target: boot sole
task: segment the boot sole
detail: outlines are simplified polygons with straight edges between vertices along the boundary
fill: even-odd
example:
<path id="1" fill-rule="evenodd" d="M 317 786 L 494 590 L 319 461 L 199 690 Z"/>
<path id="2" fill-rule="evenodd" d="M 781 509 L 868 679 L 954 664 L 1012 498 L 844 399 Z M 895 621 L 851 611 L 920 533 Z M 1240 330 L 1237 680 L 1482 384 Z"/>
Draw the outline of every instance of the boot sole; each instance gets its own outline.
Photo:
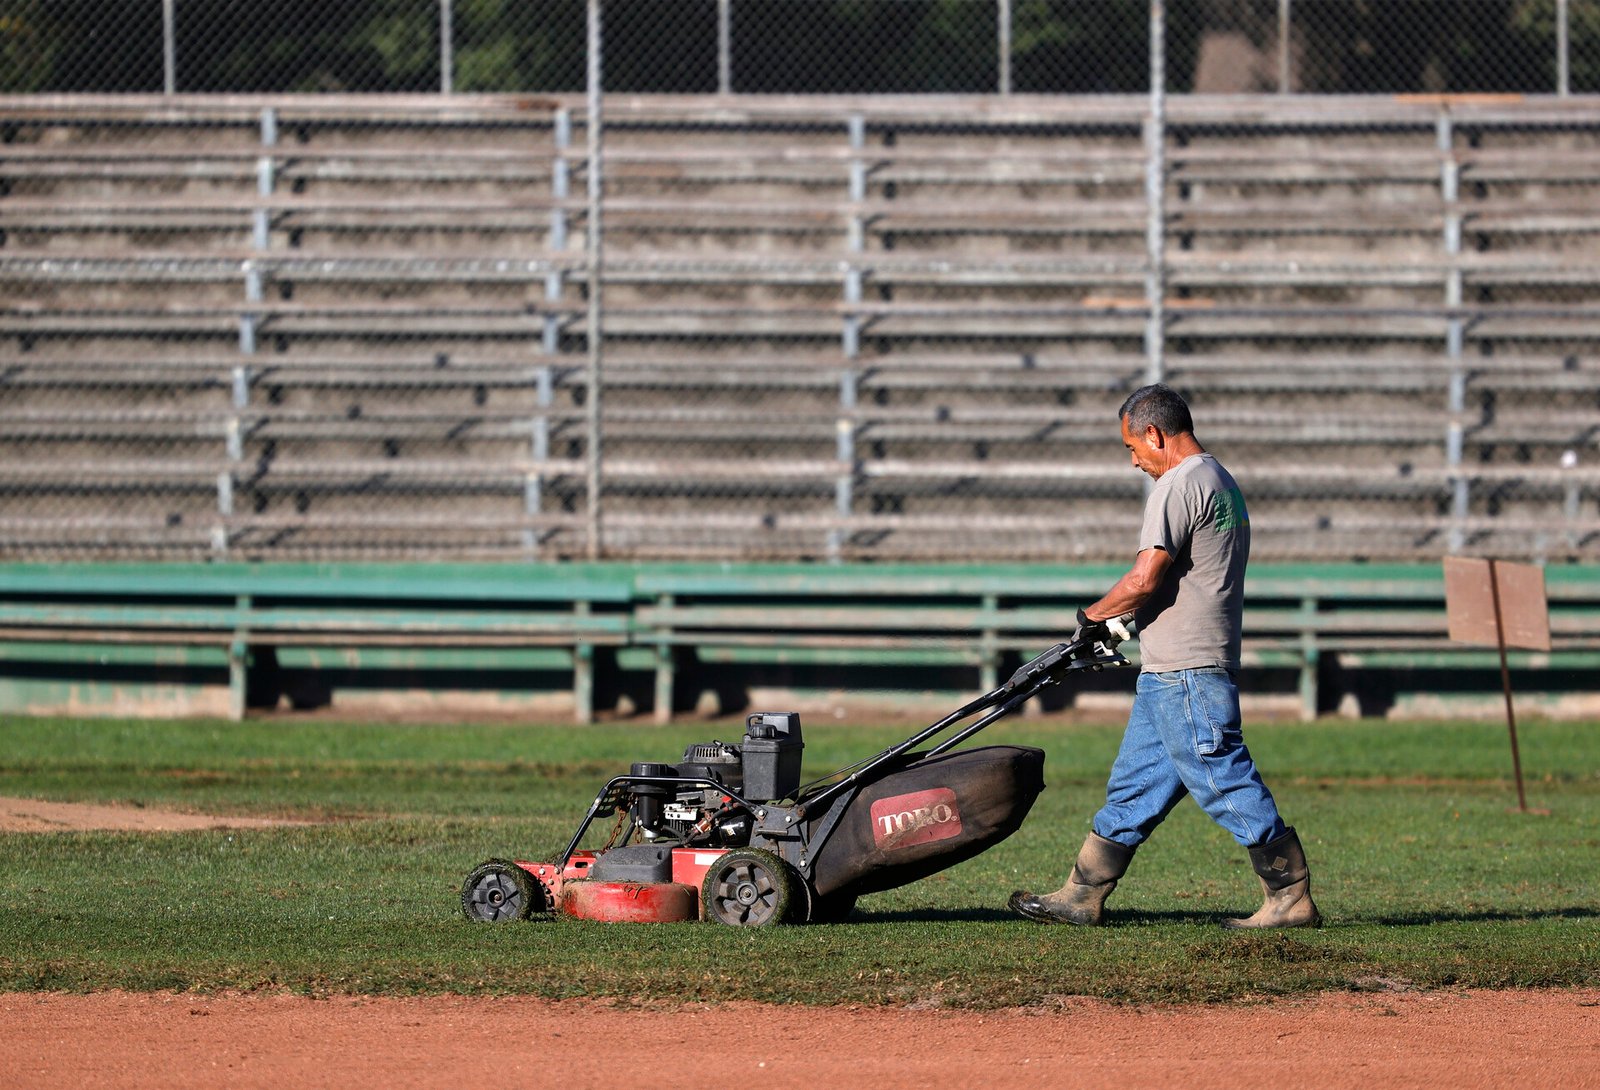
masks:
<path id="1" fill-rule="evenodd" d="M 1008 901 L 1008 908 L 1019 916 L 1032 921 L 1046 924 L 1076 926 L 1098 926 L 1100 921 L 1082 921 L 1052 913 L 1042 906 L 1034 905 L 1020 900 L 1019 895 L 1014 894 Z"/>
<path id="2" fill-rule="evenodd" d="M 1279 924 L 1250 924 L 1243 920 L 1225 919 L 1219 922 L 1222 928 L 1232 930 L 1274 930 L 1304 928 L 1321 928 L 1323 924 L 1321 917 L 1317 916 L 1308 921 Z"/>

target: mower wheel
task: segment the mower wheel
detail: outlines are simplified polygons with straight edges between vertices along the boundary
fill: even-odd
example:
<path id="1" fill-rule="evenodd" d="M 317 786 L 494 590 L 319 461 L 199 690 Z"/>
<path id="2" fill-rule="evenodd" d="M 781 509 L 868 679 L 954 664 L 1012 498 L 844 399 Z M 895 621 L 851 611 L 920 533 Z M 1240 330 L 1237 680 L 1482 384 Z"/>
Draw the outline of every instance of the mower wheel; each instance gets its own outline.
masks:
<path id="1" fill-rule="evenodd" d="M 462 910 L 468 919 L 479 922 L 504 922 L 527 919 L 536 914 L 550 911 L 542 885 L 515 863 L 505 859 L 492 859 L 480 864 L 467 875 L 461 890 Z"/>
<path id="2" fill-rule="evenodd" d="M 724 854 L 707 870 L 702 888 L 702 909 L 704 920 L 737 926 L 765 926 L 787 922 L 796 894 L 796 887 L 800 880 L 786 863 L 773 853 L 759 849 L 737 849 Z"/>

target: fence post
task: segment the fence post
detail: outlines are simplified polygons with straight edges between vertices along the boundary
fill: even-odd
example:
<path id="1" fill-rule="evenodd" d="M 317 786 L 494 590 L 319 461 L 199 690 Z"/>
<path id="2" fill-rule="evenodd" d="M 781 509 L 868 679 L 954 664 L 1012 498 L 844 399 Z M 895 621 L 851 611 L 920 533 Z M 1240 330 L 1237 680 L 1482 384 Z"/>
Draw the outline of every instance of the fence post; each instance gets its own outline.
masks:
<path id="1" fill-rule="evenodd" d="M 440 50 L 441 94 L 450 94 L 453 90 L 453 0 L 440 0 Z"/>
<path id="2" fill-rule="evenodd" d="M 162 5 L 163 71 L 163 85 L 165 94 L 172 95 L 176 93 L 177 84 L 176 65 L 175 0 L 163 0 Z"/>
<path id="3" fill-rule="evenodd" d="M 1564 98 L 1570 96 L 1570 0 L 1556 0 L 1557 68 L 1557 94 Z"/>
<path id="4" fill-rule="evenodd" d="M 1466 377 L 1463 362 L 1466 325 L 1463 311 L 1463 285 L 1461 267 L 1462 219 L 1459 201 L 1459 166 L 1453 155 L 1455 135 L 1453 122 L 1449 113 L 1441 113 L 1436 122 L 1436 146 L 1441 162 L 1441 199 L 1445 209 L 1443 242 L 1448 266 L 1445 283 L 1446 325 L 1446 354 L 1451 366 L 1448 391 L 1448 418 L 1445 454 L 1451 492 L 1451 520 L 1447 543 L 1450 554 L 1460 553 L 1466 542 L 1465 523 L 1470 513 L 1470 482 L 1464 470 L 1464 420 L 1466 409 Z"/>
<path id="5" fill-rule="evenodd" d="M 731 37 L 731 8 L 732 0 L 718 0 L 717 16 L 718 78 L 718 93 L 729 94 L 732 90 Z"/>
<path id="6" fill-rule="evenodd" d="M 841 338 L 843 365 L 840 374 L 840 408 L 836 426 L 836 458 L 842 469 L 835 481 L 835 513 L 840 525 L 827 533 L 826 554 L 831 564 L 840 562 L 854 506 L 854 497 L 860 344 L 863 321 L 861 313 L 853 309 L 844 314 Z M 865 233 L 866 225 L 862 210 L 867 197 L 868 165 L 864 157 L 866 138 L 866 116 L 858 112 L 847 117 L 848 142 L 852 157 L 849 161 L 849 199 L 851 203 L 846 242 L 848 256 L 844 271 L 843 300 L 851 309 L 860 305 L 863 299 Z"/>
<path id="7" fill-rule="evenodd" d="M 586 329 L 587 351 L 586 380 L 587 474 L 588 557 L 593 561 L 602 558 L 601 517 L 602 437 L 601 430 L 603 291 L 602 192 L 602 92 L 603 68 L 602 0 L 587 0 L 587 111 L 586 124 L 588 163 L 587 178 L 587 274 L 588 300 Z"/>
<path id="8" fill-rule="evenodd" d="M 1161 382 L 1164 374 L 1165 205 L 1165 116 L 1165 16 L 1163 0 L 1151 0 L 1149 12 L 1150 32 L 1150 105 L 1144 128 L 1146 150 L 1147 260 L 1145 291 L 1148 315 L 1145 333 L 1146 383 Z"/>
<path id="9" fill-rule="evenodd" d="M 1012 67 L 1013 20 L 1012 0 L 998 0 L 997 9 L 997 35 L 998 69 L 997 88 L 999 94 L 1008 95 L 1013 92 Z"/>
<path id="10" fill-rule="evenodd" d="M 1291 8 L 1292 0 L 1279 0 L 1278 13 L 1278 94 L 1289 94 L 1291 89 Z"/>

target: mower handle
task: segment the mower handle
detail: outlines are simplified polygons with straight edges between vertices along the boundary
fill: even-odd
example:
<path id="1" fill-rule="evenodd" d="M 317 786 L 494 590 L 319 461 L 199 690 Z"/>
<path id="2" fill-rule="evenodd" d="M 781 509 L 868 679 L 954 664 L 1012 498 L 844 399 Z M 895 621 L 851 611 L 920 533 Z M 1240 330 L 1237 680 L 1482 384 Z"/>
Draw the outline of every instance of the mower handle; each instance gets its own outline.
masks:
<path id="1" fill-rule="evenodd" d="M 1015 711 L 1040 691 L 1063 680 L 1067 674 L 1086 669 L 1097 671 L 1107 666 L 1127 665 L 1126 658 L 1100 641 L 1076 641 L 1056 644 L 1021 667 L 1003 685 L 972 701 L 904 741 L 853 767 L 849 766 L 832 775 L 850 771 L 844 778 L 799 801 L 798 816 L 803 816 L 850 786 L 940 734 L 955 724 L 978 713 L 994 709 L 929 751 L 928 757 L 945 752 Z"/>
<path id="2" fill-rule="evenodd" d="M 1088 669 L 1097 671 L 1107 666 L 1125 665 L 1128 661 L 1114 648 L 1101 640 L 1056 644 L 1022 666 L 996 692 L 1011 693 L 1024 686 L 1031 686 L 1030 694 L 1062 680 L 1066 674 L 1076 670 Z"/>

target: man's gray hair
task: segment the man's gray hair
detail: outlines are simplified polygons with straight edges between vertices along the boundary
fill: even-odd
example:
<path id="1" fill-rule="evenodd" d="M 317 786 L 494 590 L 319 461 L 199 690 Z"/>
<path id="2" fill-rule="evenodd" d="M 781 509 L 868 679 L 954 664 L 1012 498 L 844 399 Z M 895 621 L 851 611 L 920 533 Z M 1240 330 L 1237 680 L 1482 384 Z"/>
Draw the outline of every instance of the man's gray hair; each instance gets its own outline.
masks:
<path id="1" fill-rule="evenodd" d="M 1168 386 L 1158 383 L 1139 388 L 1126 399 L 1119 411 L 1119 418 L 1126 420 L 1129 431 L 1135 434 L 1142 433 L 1147 426 L 1152 424 L 1167 436 L 1192 433 L 1194 429 L 1190 411 L 1184 399 Z"/>

